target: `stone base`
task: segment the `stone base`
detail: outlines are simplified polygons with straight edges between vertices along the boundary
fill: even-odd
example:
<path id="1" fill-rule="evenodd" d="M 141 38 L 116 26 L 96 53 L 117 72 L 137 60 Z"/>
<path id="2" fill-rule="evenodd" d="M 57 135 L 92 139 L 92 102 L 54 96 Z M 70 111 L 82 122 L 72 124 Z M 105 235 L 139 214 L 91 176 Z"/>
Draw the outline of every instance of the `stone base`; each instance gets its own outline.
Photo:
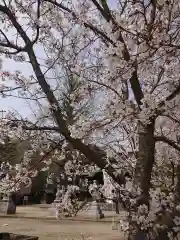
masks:
<path id="1" fill-rule="evenodd" d="M 104 202 L 106 203 L 100 203 L 101 208 L 103 212 L 106 211 L 115 211 L 115 204 L 113 203 L 108 203 Z M 87 204 L 83 207 L 83 210 L 88 211 L 92 208 L 95 209 L 95 204 L 97 207 L 96 202 L 92 202 L 91 204 L 91 202 Z"/>
<path id="2" fill-rule="evenodd" d="M 97 203 L 93 201 L 90 206 L 88 210 L 88 215 L 93 216 L 97 216 Z"/>
<path id="3" fill-rule="evenodd" d="M 6 232 L 0 232 L 0 239 L 3 240 L 23 240 L 21 239 L 26 240 L 38 240 L 39 237 L 33 236 L 24 235 L 14 234 Z"/>
<path id="4" fill-rule="evenodd" d="M 55 201 L 51 204 L 53 208 L 56 208 L 57 205 L 61 203 L 61 200 L 53 200 Z"/>
<path id="5" fill-rule="evenodd" d="M 91 205 L 90 206 L 90 207 L 87 212 L 89 214 L 87 215 L 94 216 L 99 219 L 99 218 L 103 218 L 104 216 L 104 214 L 101 215 L 98 210 L 98 207 L 96 201 L 93 201 Z"/>
<path id="6" fill-rule="evenodd" d="M 53 200 L 55 201 L 51 204 L 51 208 L 49 208 L 50 212 L 54 214 L 56 214 L 56 209 L 57 205 L 62 201 L 58 200 Z"/>
<path id="7" fill-rule="evenodd" d="M 106 203 L 102 203 L 101 207 L 103 211 L 115 211 L 115 204 L 112 202 L 104 202 Z"/>
<path id="8" fill-rule="evenodd" d="M 51 193 L 46 193 L 45 198 L 46 205 L 47 204 L 52 204 L 54 201 L 55 195 Z"/>
<path id="9" fill-rule="evenodd" d="M 62 200 L 55 199 L 53 203 L 57 204 L 62 202 L 60 201 Z"/>
<path id="10" fill-rule="evenodd" d="M 15 214 L 16 212 L 16 206 L 12 200 L 0 200 L 0 213 L 9 214 Z"/>

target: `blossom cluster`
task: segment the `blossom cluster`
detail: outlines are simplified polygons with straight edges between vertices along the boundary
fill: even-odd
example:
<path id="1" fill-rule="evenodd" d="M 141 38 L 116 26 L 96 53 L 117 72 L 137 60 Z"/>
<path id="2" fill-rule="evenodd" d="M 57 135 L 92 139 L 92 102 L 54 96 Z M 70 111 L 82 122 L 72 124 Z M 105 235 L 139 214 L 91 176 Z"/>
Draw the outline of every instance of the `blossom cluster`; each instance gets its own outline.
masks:
<path id="1" fill-rule="evenodd" d="M 79 201 L 77 199 L 76 195 L 79 191 L 79 187 L 78 186 L 70 185 L 67 188 L 66 192 L 62 191 L 61 196 L 61 198 L 59 198 L 57 203 L 56 204 L 56 218 L 60 218 L 64 216 L 65 217 L 69 217 L 76 216 L 76 215 L 79 210 Z"/>

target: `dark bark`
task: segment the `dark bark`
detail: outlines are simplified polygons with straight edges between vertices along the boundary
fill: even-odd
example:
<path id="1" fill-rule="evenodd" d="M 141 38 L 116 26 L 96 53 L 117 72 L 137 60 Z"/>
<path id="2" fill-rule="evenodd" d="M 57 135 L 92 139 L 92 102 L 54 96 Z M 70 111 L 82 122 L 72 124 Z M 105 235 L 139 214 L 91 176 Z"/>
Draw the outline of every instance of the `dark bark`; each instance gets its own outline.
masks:
<path id="1" fill-rule="evenodd" d="M 172 187 L 174 187 L 175 183 L 175 166 L 173 162 L 174 161 L 170 161 L 172 169 L 172 173 L 171 177 L 172 181 Z M 180 183 L 180 182 L 179 181 L 179 183 Z"/>
<path id="2" fill-rule="evenodd" d="M 135 169 L 134 180 L 134 191 L 139 186 L 141 190 L 141 194 L 139 198 L 137 199 L 136 204 L 131 210 L 132 212 L 130 213 L 134 214 L 134 212 L 136 212 L 137 207 L 145 203 L 148 207 L 149 205 L 149 192 L 151 185 L 151 175 L 155 158 L 154 159 L 155 153 L 155 144 L 154 133 L 155 121 L 152 121 L 151 124 L 147 125 L 143 125 L 142 123 L 139 123 L 139 150 L 137 156 L 137 160 Z M 138 230 L 136 223 L 130 220 L 130 227 L 129 240 L 133 240 L 137 239 L 138 234 L 140 234 L 141 230 Z"/>
<path id="3" fill-rule="evenodd" d="M 175 201 L 176 205 L 180 204 L 180 164 L 178 164 L 176 168 L 176 176 L 177 180 L 175 192 Z"/>
<path id="4" fill-rule="evenodd" d="M 151 124 L 144 126 L 144 125 L 140 123 L 139 126 L 139 149 L 137 157 L 137 161 L 135 170 L 134 181 L 134 185 L 140 187 L 143 195 L 148 197 L 149 193 L 148 194 L 150 187 L 151 175 L 154 162 L 155 148 L 154 129 L 154 120 Z"/>

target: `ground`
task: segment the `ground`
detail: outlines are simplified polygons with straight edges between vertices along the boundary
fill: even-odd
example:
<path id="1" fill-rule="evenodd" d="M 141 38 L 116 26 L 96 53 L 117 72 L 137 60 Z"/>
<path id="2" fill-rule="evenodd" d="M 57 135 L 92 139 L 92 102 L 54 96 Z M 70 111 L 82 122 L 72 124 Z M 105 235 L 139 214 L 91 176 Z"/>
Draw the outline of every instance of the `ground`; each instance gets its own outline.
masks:
<path id="1" fill-rule="evenodd" d="M 21 234 L 34 235 L 39 237 L 39 240 L 49 240 L 53 239 L 64 240 L 88 240 L 92 239 L 97 240 L 119 240 L 123 239 L 123 237 L 118 230 L 112 230 L 112 223 L 109 217 L 109 220 L 99 221 L 87 219 L 80 218 L 75 220 L 71 219 L 72 220 L 55 220 L 52 216 L 47 217 L 48 210 L 35 206 L 36 207 L 30 206 L 32 207 L 23 207 L 17 208 L 17 215 L 13 217 L 14 216 L 6 216 L 0 215 L 0 226 L 1 232 L 8 232 Z"/>
<path id="2" fill-rule="evenodd" d="M 23 234 L 39 236 L 39 240 L 52 240 L 50 239 L 66 240 L 64 239 L 71 240 L 80 239 L 85 240 L 89 238 L 96 240 L 120 240 L 120 234 L 116 231 L 111 229 L 111 225 L 107 223 L 84 222 L 62 221 L 45 220 L 39 219 L 40 220 L 26 219 L 12 219 L 10 218 L 4 219 L 0 218 L 0 228 L 2 232 L 10 232 Z M 80 237 L 82 233 L 86 237 Z"/>

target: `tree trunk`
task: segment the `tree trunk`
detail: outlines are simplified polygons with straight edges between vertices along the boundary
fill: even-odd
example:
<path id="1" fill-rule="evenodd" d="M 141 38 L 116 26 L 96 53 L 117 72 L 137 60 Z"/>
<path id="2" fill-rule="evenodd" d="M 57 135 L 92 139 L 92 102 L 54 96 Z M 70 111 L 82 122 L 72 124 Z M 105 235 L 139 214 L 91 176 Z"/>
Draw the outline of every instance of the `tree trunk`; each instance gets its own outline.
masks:
<path id="1" fill-rule="evenodd" d="M 180 164 L 178 164 L 176 168 L 176 179 L 177 177 L 176 181 L 178 182 L 176 182 L 175 197 L 175 201 L 176 205 L 179 205 L 180 203 Z"/>
<path id="2" fill-rule="evenodd" d="M 153 121 L 152 123 L 146 126 L 140 123 L 139 126 L 139 147 L 135 171 L 134 180 L 134 186 L 140 187 L 141 191 L 142 189 L 142 194 L 148 197 L 149 193 L 151 177 L 152 170 L 154 162 L 155 154 L 155 145 L 154 132 L 154 128 L 155 122 Z"/>
<path id="3" fill-rule="evenodd" d="M 133 185 L 134 183 L 134 192 L 136 192 L 138 187 L 139 189 L 140 187 L 141 194 L 139 198 L 137 199 L 136 206 L 132 209 L 131 210 L 130 215 L 135 213 L 137 211 L 137 207 L 145 203 L 148 207 L 149 197 L 149 190 L 151 186 L 151 175 L 154 162 L 155 148 L 154 129 L 155 125 L 155 121 L 153 121 L 148 125 L 144 125 L 141 123 L 139 123 L 139 149 L 137 157 L 137 161 L 135 171 Z M 136 240 L 138 236 L 144 237 L 141 239 L 146 239 L 145 236 L 142 236 L 143 232 L 139 231 L 136 225 L 133 221 L 130 220 L 130 227 L 129 240 Z"/>

